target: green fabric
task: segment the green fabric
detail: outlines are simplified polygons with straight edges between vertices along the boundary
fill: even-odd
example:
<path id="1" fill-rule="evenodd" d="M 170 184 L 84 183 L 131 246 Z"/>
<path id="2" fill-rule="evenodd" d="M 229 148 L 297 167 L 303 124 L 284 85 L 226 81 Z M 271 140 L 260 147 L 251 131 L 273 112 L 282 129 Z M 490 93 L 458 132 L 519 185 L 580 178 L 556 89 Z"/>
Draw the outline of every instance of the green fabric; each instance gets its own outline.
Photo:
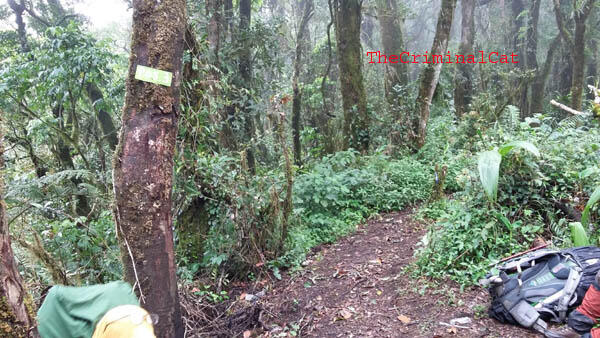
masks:
<path id="1" fill-rule="evenodd" d="M 95 326 L 107 311 L 117 306 L 130 304 L 139 306 L 139 302 L 128 283 L 119 281 L 106 284 L 81 287 L 52 286 L 37 314 L 38 330 L 42 338 L 88 338 L 92 337 Z"/>

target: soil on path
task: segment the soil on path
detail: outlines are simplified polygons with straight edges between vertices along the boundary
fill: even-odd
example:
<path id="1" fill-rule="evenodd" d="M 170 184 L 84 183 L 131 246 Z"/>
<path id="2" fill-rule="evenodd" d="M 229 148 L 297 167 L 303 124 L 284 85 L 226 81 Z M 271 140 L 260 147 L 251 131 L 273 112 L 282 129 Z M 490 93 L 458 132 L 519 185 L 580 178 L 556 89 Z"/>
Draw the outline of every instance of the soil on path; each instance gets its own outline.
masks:
<path id="1" fill-rule="evenodd" d="M 276 282 L 260 301 L 263 311 L 260 320 L 265 330 L 260 337 L 285 337 L 294 335 L 304 337 L 541 337 L 533 332 L 509 325 L 502 325 L 487 317 L 488 295 L 483 288 L 473 288 L 462 292 L 456 283 L 449 281 L 442 282 L 413 278 L 405 268 L 414 260 L 413 254 L 418 242 L 426 231 L 426 226 L 414 221 L 410 210 L 381 216 L 360 227 L 358 231 L 334 244 L 319 246 L 307 259 L 301 272 L 283 276 L 282 280 Z M 468 317 L 471 322 L 457 327 L 449 326 L 451 319 Z"/>

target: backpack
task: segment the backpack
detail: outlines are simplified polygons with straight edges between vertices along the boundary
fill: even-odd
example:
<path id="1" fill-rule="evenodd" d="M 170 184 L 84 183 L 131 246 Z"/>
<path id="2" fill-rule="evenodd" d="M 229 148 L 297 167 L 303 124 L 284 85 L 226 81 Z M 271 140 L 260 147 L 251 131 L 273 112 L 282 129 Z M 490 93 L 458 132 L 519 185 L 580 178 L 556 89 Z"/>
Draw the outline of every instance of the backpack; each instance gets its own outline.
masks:
<path id="1" fill-rule="evenodd" d="M 488 288 L 491 298 L 491 304 L 488 312 L 489 316 L 503 323 L 519 325 L 544 333 L 547 328 L 547 320 L 559 323 L 564 322 L 569 312 L 579 306 L 587 290 L 594 280 L 597 273 L 600 269 L 600 247 L 587 246 L 561 250 L 541 249 L 533 251 L 509 260 L 496 266 L 496 271 L 491 272 L 479 283 Z"/>

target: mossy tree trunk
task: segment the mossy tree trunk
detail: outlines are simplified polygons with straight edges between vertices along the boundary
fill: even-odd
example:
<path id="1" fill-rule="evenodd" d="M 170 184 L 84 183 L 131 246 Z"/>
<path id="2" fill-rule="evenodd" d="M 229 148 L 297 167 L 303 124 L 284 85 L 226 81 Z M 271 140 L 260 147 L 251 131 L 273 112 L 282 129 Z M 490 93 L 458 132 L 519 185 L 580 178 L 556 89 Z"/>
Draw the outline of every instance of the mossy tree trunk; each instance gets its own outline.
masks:
<path id="1" fill-rule="evenodd" d="M 363 81 L 360 34 L 361 22 L 361 0 L 334 0 L 335 29 L 337 42 L 337 52 L 340 75 L 341 90 L 343 102 L 344 121 L 343 126 L 344 142 L 343 149 L 352 147 L 362 152 L 367 152 L 369 145 L 369 116 L 367 110 L 367 100 Z"/>
<path id="2" fill-rule="evenodd" d="M 597 37 L 592 37 L 589 41 L 589 48 L 591 56 L 588 63 L 587 70 L 587 78 L 592 84 L 597 85 L 598 77 L 598 45 Z M 590 100 L 594 100 L 595 96 L 594 91 L 588 91 L 586 98 Z"/>
<path id="3" fill-rule="evenodd" d="M 35 323 L 33 315 L 32 300 L 25 290 L 22 279 L 18 271 L 11 245 L 11 240 L 9 232 L 9 226 L 6 216 L 6 209 L 3 198 L 3 191 L 4 187 L 3 177 L 4 173 L 2 169 L 4 168 L 3 155 L 3 137 L 0 133 L 0 313 L 0 337 L 13 337 L 17 338 L 34 336 L 36 334 L 35 329 Z"/>
<path id="4" fill-rule="evenodd" d="M 239 24 L 241 40 L 241 50 L 239 60 L 239 69 L 242 81 L 242 86 L 250 92 L 252 79 L 252 62 L 250 33 L 251 17 L 251 0 L 239 0 L 239 6 L 240 22 Z M 243 116 L 245 137 L 248 143 L 246 151 L 246 156 L 248 168 L 251 174 L 255 174 L 256 170 L 256 164 L 253 140 L 255 132 L 254 115 L 253 110 L 250 106 L 250 98 L 246 97 L 244 102 L 240 108 Z"/>
<path id="5" fill-rule="evenodd" d="M 459 118 L 467 111 L 472 99 L 473 91 L 473 66 L 468 64 L 457 63 L 455 75 L 454 106 L 455 104 L 456 113 Z M 473 49 L 475 34 L 475 20 L 474 16 L 475 10 L 475 0 L 461 0 L 461 7 L 462 20 L 461 39 L 458 54 L 462 55 L 475 54 Z"/>
<path id="6" fill-rule="evenodd" d="M 224 17 L 223 34 L 225 42 L 231 34 L 233 29 L 232 25 L 233 11 L 233 1 L 231 0 L 224 0 Z"/>
<path id="7" fill-rule="evenodd" d="M 73 170 L 78 169 L 75 165 L 71 151 L 71 146 L 64 140 L 63 135 L 56 135 L 56 142 L 52 146 L 54 154 L 62 170 Z M 87 196 L 83 193 L 79 193 L 74 196 L 73 205 L 74 203 L 73 214 L 79 216 L 88 216 L 91 210 Z M 59 120 L 59 128 L 66 132 L 68 128 L 64 123 L 65 117 L 64 111 L 62 105 L 57 105 L 52 108 L 53 116 Z M 83 183 L 82 179 L 74 176 L 69 179 L 78 190 L 80 184 Z M 67 119 L 67 125 L 68 123 L 68 117 Z"/>
<path id="8" fill-rule="evenodd" d="M 331 29 L 335 22 L 335 15 L 333 11 L 333 7 L 332 0 L 327 0 L 330 19 L 326 27 L 327 43 L 327 57 L 325 70 L 321 80 L 320 89 L 322 100 L 322 112 L 316 116 L 318 127 L 317 129 L 323 137 L 323 149 L 325 154 L 330 154 L 335 152 L 333 129 L 331 125 L 331 118 L 334 117 L 331 113 L 334 109 L 334 96 L 336 91 L 328 85 L 328 77 L 333 81 L 330 75 L 334 59 L 332 55 L 332 50 Z"/>
<path id="9" fill-rule="evenodd" d="M 531 6 L 528 12 L 527 35 L 527 40 L 525 50 L 526 70 L 533 72 L 537 75 L 532 79 L 528 77 L 526 81 L 527 85 L 523 87 L 525 98 L 524 106 L 526 109 L 521 110 L 521 118 L 523 119 L 532 115 L 532 111 L 531 110 L 533 97 L 537 95 L 543 97 L 544 95 L 543 91 L 541 92 L 533 92 L 535 82 L 538 78 L 537 74 L 541 72 L 539 68 L 537 57 L 538 47 L 538 26 L 541 4 L 541 0 L 531 0 Z"/>
<path id="10" fill-rule="evenodd" d="M 582 97 L 585 79 L 585 41 L 586 21 L 595 6 L 596 0 L 585 0 L 585 2 L 577 2 L 579 6 L 574 5 L 573 12 L 575 26 L 575 30 L 573 36 L 567 28 L 566 20 L 563 17 L 560 0 L 554 0 L 554 9 L 557 25 L 562 39 L 566 47 L 570 52 L 572 64 L 571 93 L 571 108 L 580 111 L 582 110 L 583 97 Z"/>
<path id="11" fill-rule="evenodd" d="M 161 2 L 133 0 L 133 28 L 130 63 L 126 87 L 126 95 L 119 143 L 114 158 L 115 217 L 125 271 L 126 280 L 135 285 L 141 299 L 141 305 L 150 312 L 158 314 L 160 319 L 156 327 L 157 337 L 183 337 L 183 328 L 178 297 L 172 226 L 172 189 L 173 159 L 178 117 L 180 110 L 180 91 L 184 33 L 186 26 L 186 2 L 182 0 L 162 0 Z M 170 87 L 135 80 L 135 74 L 138 64 L 174 73 Z"/>
<path id="12" fill-rule="evenodd" d="M 573 40 L 573 48 L 572 52 L 573 64 L 573 75 L 571 89 L 571 107 L 578 111 L 582 111 L 583 97 L 583 91 L 585 84 L 585 50 L 586 42 L 585 44 L 586 21 L 594 6 L 595 0 L 587 0 L 582 6 L 581 10 L 575 10 L 575 32 Z"/>
<path id="13" fill-rule="evenodd" d="M 382 43 L 385 55 L 400 54 L 404 49 L 402 30 L 403 18 L 398 11 L 397 4 L 397 0 L 377 0 L 377 14 L 380 26 Z M 387 100 L 390 105 L 398 105 L 400 97 L 394 89 L 394 87 L 399 85 L 403 86 L 408 84 L 408 68 L 406 63 L 396 62 L 398 63 L 389 63 L 385 64 L 385 92 Z"/>
<path id="14" fill-rule="evenodd" d="M 301 156 L 301 144 L 300 140 L 301 122 L 301 89 L 299 84 L 299 80 L 302 62 L 302 53 L 308 29 L 308 23 L 313 14 L 314 6 L 313 0 L 302 0 L 303 8 L 302 15 L 296 38 L 296 53 L 294 63 L 294 70 L 292 82 L 293 95 L 292 114 L 293 143 L 294 155 L 294 161 L 296 165 L 301 165 L 302 161 Z"/>
<path id="15" fill-rule="evenodd" d="M 419 79 L 419 90 L 416 104 L 418 115 L 413 118 L 413 125 L 416 130 L 416 135 L 410 135 L 415 138 L 414 147 L 420 149 L 425 143 L 428 119 L 429 119 L 431 102 L 437 86 L 443 63 L 429 63 L 422 72 Z M 456 5 L 456 0 L 443 0 L 438 18 L 435 35 L 429 55 L 437 55 L 446 53 L 454 12 Z"/>
<path id="16" fill-rule="evenodd" d="M 531 94 L 530 107 L 529 111 L 532 115 L 543 112 L 543 102 L 546 84 L 551 72 L 554 59 L 560 45 L 561 38 L 559 34 L 552 41 L 546 55 L 545 61 L 542 67 L 538 69 L 531 87 Z"/>
<path id="17" fill-rule="evenodd" d="M 8 4 L 12 10 L 15 15 L 15 19 L 17 26 L 17 31 L 22 52 L 26 53 L 30 51 L 30 48 L 28 42 L 27 35 L 25 27 L 26 27 L 23 18 L 23 14 L 25 10 L 25 0 L 8 0 Z"/>
<path id="18" fill-rule="evenodd" d="M 96 116 L 103 134 L 103 138 L 107 143 L 109 145 L 110 149 L 114 151 L 118 143 L 118 137 L 117 130 L 115 126 L 111 116 L 107 111 L 100 107 L 96 108 L 95 106 Z M 90 100 L 94 106 L 100 101 L 104 100 L 104 97 L 101 91 L 95 83 L 88 83 L 86 86 L 86 92 Z"/>
<path id="19" fill-rule="evenodd" d="M 518 106 L 522 117 L 528 115 L 527 92 L 527 85 L 528 81 L 525 77 L 526 65 L 526 56 L 525 49 L 526 41 L 521 31 L 525 26 L 525 19 L 527 16 L 523 14 L 525 10 L 525 5 L 523 0 L 512 0 L 511 5 L 512 22 L 513 24 L 510 33 L 511 49 L 515 51 L 514 53 L 520 56 L 518 61 L 517 68 L 520 72 L 521 78 L 515 81 L 513 85 L 519 88 L 518 94 L 514 99 L 513 105 Z"/>

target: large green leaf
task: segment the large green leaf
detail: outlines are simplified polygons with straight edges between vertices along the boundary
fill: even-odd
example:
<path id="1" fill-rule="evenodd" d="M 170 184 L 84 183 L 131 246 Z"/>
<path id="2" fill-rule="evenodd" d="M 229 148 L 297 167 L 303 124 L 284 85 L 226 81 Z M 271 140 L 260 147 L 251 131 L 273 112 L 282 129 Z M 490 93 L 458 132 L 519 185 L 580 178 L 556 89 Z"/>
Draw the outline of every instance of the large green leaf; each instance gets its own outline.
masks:
<path id="1" fill-rule="evenodd" d="M 600 200 L 600 186 L 595 189 L 595 190 L 590 197 L 582 214 L 582 216 L 581 221 L 583 225 L 587 226 L 589 222 L 589 216 L 592 206 Z"/>
<path id="2" fill-rule="evenodd" d="M 541 156 L 540 155 L 539 151 L 536 146 L 529 142 L 525 141 L 512 141 L 502 146 L 498 151 L 502 156 L 504 156 L 512 150 L 512 149 L 517 148 L 525 149 L 533 154 L 537 157 Z"/>
<path id="3" fill-rule="evenodd" d="M 579 176 L 579 179 L 583 179 L 588 177 L 599 172 L 600 172 L 600 169 L 597 167 L 590 167 L 580 172 L 578 176 Z"/>
<path id="4" fill-rule="evenodd" d="M 478 169 L 481 183 L 482 183 L 484 190 L 491 201 L 495 201 L 497 194 L 499 171 L 500 164 L 502 158 L 500 154 L 497 150 L 492 150 L 481 153 L 478 160 Z"/>
<path id="5" fill-rule="evenodd" d="M 571 232 L 571 237 L 572 241 L 575 246 L 587 246 L 590 244 L 589 241 L 587 234 L 582 224 L 578 222 L 573 222 L 569 224 Z"/>

